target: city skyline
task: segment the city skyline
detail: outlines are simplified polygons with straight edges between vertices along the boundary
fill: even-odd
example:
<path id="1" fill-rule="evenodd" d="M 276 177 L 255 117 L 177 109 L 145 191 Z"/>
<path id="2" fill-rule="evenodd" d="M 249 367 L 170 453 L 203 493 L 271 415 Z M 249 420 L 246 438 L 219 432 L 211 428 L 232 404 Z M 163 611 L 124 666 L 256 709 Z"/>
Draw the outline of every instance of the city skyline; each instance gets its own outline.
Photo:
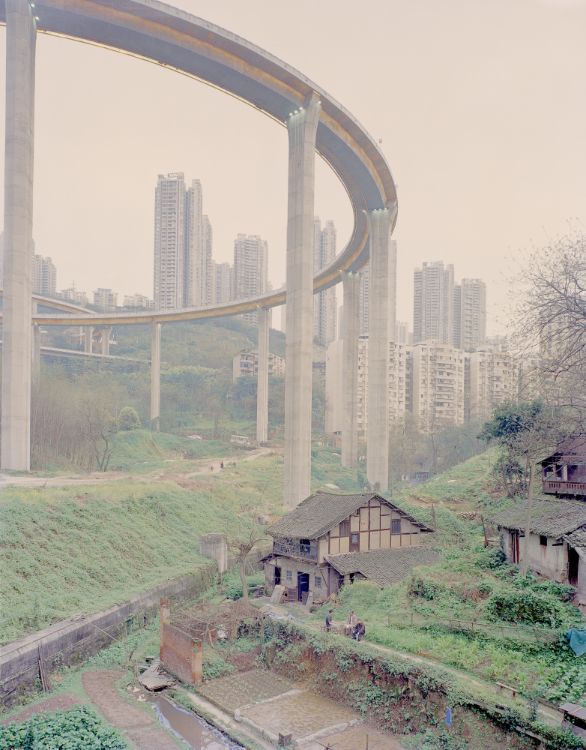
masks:
<path id="1" fill-rule="evenodd" d="M 439 13 L 432 2 L 375 4 L 364 18 L 366 43 L 347 59 L 337 53 L 344 46 L 352 12 L 351 6 L 302 2 L 285 30 L 280 9 L 255 0 L 244 10 L 235 2 L 216 4 L 184 0 L 178 4 L 259 43 L 328 88 L 354 112 L 382 145 L 399 183 L 398 317 L 406 320 L 410 303 L 407 285 L 413 267 L 431 255 L 457 265 L 465 278 L 482 277 L 491 288 L 491 310 L 505 306 L 507 290 L 503 276 L 511 272 L 510 256 L 519 248 L 545 244 L 548 237 L 566 231 L 570 220 L 584 218 L 581 196 L 586 192 L 586 157 L 580 143 L 586 120 L 580 77 L 586 56 L 578 31 L 586 19 L 586 5 L 521 0 L 504 8 L 491 2 L 469 11 L 467 4 L 450 0 Z M 79 288 L 91 288 L 101 267 L 112 273 L 99 281 L 124 293 L 151 293 L 151 175 L 180 168 L 200 176 L 207 187 L 208 214 L 214 227 L 217 261 L 230 262 L 232 239 L 240 231 L 263 235 L 271 248 L 271 283 L 276 289 L 284 280 L 285 219 L 282 204 L 286 188 L 285 132 L 247 107 L 195 82 L 131 58 L 41 35 L 38 47 L 37 115 L 40 121 L 36 153 L 35 234 L 40 246 Z M 340 248 L 345 244 L 351 222 L 344 193 L 325 165 L 318 163 L 316 213 L 335 220 Z M 375 96 L 359 81 L 375 70 L 394 72 L 388 98 Z M 432 87 L 428 71 L 430 55 L 439 61 L 443 87 Z M 114 131 L 105 104 L 115 106 L 120 114 Z M 497 23 L 502 32 L 497 47 L 490 31 Z M 168 108 L 178 109 L 182 115 L 169 122 Z M 503 328 L 491 313 L 492 333 Z M 325 47 L 322 29 L 327 22 L 330 33 Z M 393 44 L 381 44 L 388 28 Z M 95 206 L 100 205 L 100 222 L 95 222 Z M 465 71 L 456 62 L 466 56 Z M 434 56 L 440 44 L 446 55 Z"/>

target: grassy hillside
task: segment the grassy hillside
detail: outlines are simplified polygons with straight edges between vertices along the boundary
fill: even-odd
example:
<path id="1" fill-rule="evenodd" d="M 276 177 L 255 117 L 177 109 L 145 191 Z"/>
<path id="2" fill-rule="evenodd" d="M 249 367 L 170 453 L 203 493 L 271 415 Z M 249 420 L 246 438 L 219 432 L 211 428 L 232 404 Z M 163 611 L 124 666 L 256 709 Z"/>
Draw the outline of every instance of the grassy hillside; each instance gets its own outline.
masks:
<path id="1" fill-rule="evenodd" d="M 113 450 L 108 469 L 113 470 L 140 472 L 150 471 L 160 468 L 169 468 L 169 464 L 173 464 L 200 459 L 206 459 L 221 458 L 233 455 L 236 451 L 230 444 L 219 440 L 197 440 L 166 433 L 155 433 L 148 430 L 133 430 L 116 433 L 113 438 Z"/>
<path id="2" fill-rule="evenodd" d="M 0 551 L 2 614 L 0 637 L 3 643 L 77 612 L 91 612 L 114 604 L 170 578 L 189 573 L 204 562 L 198 553 L 198 537 L 213 530 L 237 535 L 246 523 L 252 524 L 259 514 L 274 516 L 281 513 L 282 481 L 282 456 L 263 456 L 208 474 L 207 466 L 184 457 L 185 447 L 196 452 L 210 447 L 211 441 L 192 441 L 139 431 L 119 435 L 113 464 L 130 469 L 143 459 L 149 461 L 148 470 L 155 468 L 160 479 L 137 478 L 94 486 L 30 489 L 7 487 L 0 492 L 0 523 L 6 543 Z M 339 460 L 329 451 L 315 450 L 316 486 L 335 482 L 350 487 L 352 473 L 339 468 Z M 223 457 L 222 445 L 211 444 Z M 238 459 L 250 457 L 246 452 L 239 452 Z"/>
<path id="3" fill-rule="evenodd" d="M 422 503 L 431 504 L 436 503 L 457 510 L 465 511 L 478 508 L 491 502 L 493 496 L 491 475 L 497 456 L 496 449 L 490 449 L 461 463 L 423 483 L 412 488 L 406 488 L 400 495 Z"/>

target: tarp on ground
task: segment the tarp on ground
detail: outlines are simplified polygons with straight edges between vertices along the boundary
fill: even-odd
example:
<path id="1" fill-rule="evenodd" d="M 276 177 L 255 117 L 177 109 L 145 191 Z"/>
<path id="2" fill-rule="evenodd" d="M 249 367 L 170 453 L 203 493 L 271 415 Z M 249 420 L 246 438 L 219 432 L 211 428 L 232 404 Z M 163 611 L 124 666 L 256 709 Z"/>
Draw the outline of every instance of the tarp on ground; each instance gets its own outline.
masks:
<path id="1" fill-rule="evenodd" d="M 586 651 L 586 630 L 571 629 L 567 632 L 566 636 L 570 646 L 574 652 L 576 656 L 582 656 Z"/>

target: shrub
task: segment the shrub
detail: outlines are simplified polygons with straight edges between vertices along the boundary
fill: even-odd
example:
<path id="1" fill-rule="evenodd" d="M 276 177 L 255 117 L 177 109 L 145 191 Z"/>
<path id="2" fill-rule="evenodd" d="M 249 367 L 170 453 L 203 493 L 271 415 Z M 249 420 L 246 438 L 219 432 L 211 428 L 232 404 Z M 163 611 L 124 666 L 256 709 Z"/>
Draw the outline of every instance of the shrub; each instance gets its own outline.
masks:
<path id="1" fill-rule="evenodd" d="M 417 576 L 413 576 L 410 581 L 408 590 L 409 596 L 417 596 L 429 600 L 435 599 L 443 593 L 443 587 L 434 581 Z"/>
<path id="2" fill-rule="evenodd" d="M 141 428 L 141 423 L 140 418 L 137 412 L 134 408 L 127 406 L 120 411 L 118 418 L 118 429 L 122 431 L 128 431 Z"/>
<path id="3" fill-rule="evenodd" d="M 221 677 L 234 671 L 235 667 L 223 659 L 217 652 L 208 649 L 204 652 L 205 656 L 202 671 L 203 677 L 205 680 L 209 680 Z"/>
<path id="4" fill-rule="evenodd" d="M 505 552 L 499 547 L 494 547 L 492 548 L 485 548 L 477 554 L 476 564 L 480 568 L 490 570 L 495 570 L 502 567 L 507 564 Z"/>
<path id="5" fill-rule="evenodd" d="M 553 627 L 558 627 L 563 624 L 564 614 L 561 604 L 556 600 L 540 595 L 529 590 L 523 591 L 502 591 L 494 594 L 487 600 L 485 612 L 490 619 L 518 623 L 547 625 Z"/>
<path id="6" fill-rule="evenodd" d="M 374 583 L 367 581 L 358 581 L 353 584 L 344 586 L 341 593 L 341 601 L 343 604 L 351 599 L 352 605 L 356 611 L 361 611 L 377 603 L 379 597 L 380 591 L 379 587 Z"/>
<path id="7" fill-rule="evenodd" d="M 233 568 L 225 574 L 222 583 L 222 591 L 227 599 L 236 600 L 242 598 L 243 591 L 239 573 L 237 569 Z M 263 584 L 265 580 L 263 572 L 258 572 L 253 575 L 247 576 L 247 582 L 249 587 Z"/>
<path id="8" fill-rule="evenodd" d="M 82 748 L 86 750 L 127 750 L 128 747 L 116 730 L 105 725 L 92 710 L 85 706 L 80 706 L 64 712 L 57 712 L 53 714 L 37 714 L 24 722 L 7 726 L 0 726 L 0 747 L 12 750 L 54 750 L 58 748 Z"/>
<path id="9" fill-rule="evenodd" d="M 574 587 L 569 585 L 547 580 L 543 580 L 534 583 L 532 587 L 534 591 L 541 592 L 552 596 L 566 603 L 571 602 L 576 591 Z"/>

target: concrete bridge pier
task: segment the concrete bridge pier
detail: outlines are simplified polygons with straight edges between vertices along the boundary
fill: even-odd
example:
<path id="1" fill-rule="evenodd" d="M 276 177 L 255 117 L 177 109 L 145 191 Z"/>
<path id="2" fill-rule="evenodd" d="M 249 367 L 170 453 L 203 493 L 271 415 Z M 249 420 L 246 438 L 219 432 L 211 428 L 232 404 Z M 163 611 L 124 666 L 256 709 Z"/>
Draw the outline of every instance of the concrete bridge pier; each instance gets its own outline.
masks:
<path id="1" fill-rule="evenodd" d="M 92 326 L 87 326 L 83 328 L 84 340 L 84 352 L 88 354 L 93 353 L 93 349 L 94 327 Z"/>
<path id="2" fill-rule="evenodd" d="M 391 332 L 389 328 L 389 307 L 391 303 L 390 292 L 391 234 L 396 205 L 390 208 L 376 209 L 368 212 L 370 252 L 369 299 L 368 389 L 367 412 L 368 416 L 367 435 L 367 477 L 370 485 L 382 491 L 388 489 L 389 433 L 388 418 L 388 349 Z"/>
<path id="3" fill-rule="evenodd" d="M 2 469 L 30 471 L 30 427 L 32 360 L 32 247 L 34 140 L 34 107 L 36 28 L 33 12 L 27 0 L 6 0 L 6 92 L 5 139 L 4 266 L 2 387 L 1 457 L 0 462 Z"/>
<path id="4" fill-rule="evenodd" d="M 109 356 L 110 352 L 110 341 L 112 330 L 111 326 L 106 328 L 102 328 L 100 332 L 100 354 L 103 356 Z"/>
<path id="5" fill-rule="evenodd" d="M 258 312 L 258 358 L 257 381 L 257 413 L 256 438 L 258 443 L 266 443 L 268 439 L 268 386 L 269 364 L 269 331 L 271 315 L 270 309 L 262 308 Z"/>
<path id="6" fill-rule="evenodd" d="M 306 102 L 304 107 L 299 108 L 290 115 L 287 124 L 289 140 L 288 181 L 287 263 L 286 278 L 286 345 L 284 503 L 285 509 L 292 509 L 310 494 L 311 470 L 313 302 L 315 155 L 316 135 L 322 106 L 315 92 Z"/>
<path id="7" fill-rule="evenodd" d="M 341 458 L 342 467 L 355 468 L 358 463 L 357 399 L 358 373 L 359 304 L 360 276 L 356 273 L 345 273 L 343 279 L 343 350 L 342 354 L 343 360 L 342 385 L 343 412 Z"/>
<path id="8" fill-rule="evenodd" d="M 153 431 L 159 431 L 160 427 L 160 369 L 161 323 L 153 322 L 151 328 L 151 379 L 150 402 L 150 426 Z"/>

